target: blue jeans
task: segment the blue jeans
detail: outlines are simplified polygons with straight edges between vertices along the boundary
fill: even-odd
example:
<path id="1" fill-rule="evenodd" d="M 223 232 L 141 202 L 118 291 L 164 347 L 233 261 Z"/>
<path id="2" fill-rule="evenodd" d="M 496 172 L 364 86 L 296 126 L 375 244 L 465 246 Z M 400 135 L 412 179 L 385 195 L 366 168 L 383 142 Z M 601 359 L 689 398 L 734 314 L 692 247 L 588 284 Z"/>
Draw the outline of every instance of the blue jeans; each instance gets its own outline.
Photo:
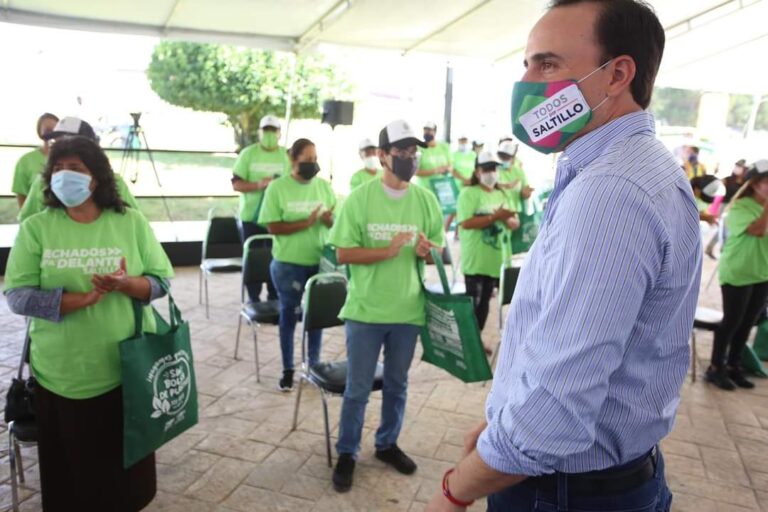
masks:
<path id="1" fill-rule="evenodd" d="M 270 273 L 278 295 L 280 315 L 279 324 L 279 334 L 283 366 L 283 370 L 294 370 L 294 337 L 297 320 L 297 312 L 300 308 L 303 291 L 307 280 L 318 272 L 318 266 L 306 266 L 280 262 L 274 259 L 270 266 Z M 308 355 L 309 365 L 318 363 L 321 345 L 322 330 L 313 330 L 308 333 Z"/>
<path id="2" fill-rule="evenodd" d="M 568 492 L 567 487 L 568 476 L 564 474 L 558 475 L 558 496 L 545 494 L 524 482 L 491 495 L 487 498 L 488 512 L 648 512 L 669 512 L 671 505 L 672 497 L 665 480 L 663 456 L 657 448 L 656 470 L 654 478 L 635 488 L 626 492 L 609 496 L 578 496 Z"/>
<path id="3" fill-rule="evenodd" d="M 367 402 L 373 385 L 376 367 L 382 347 L 384 348 L 384 372 L 381 423 L 376 433 L 375 444 L 377 450 L 387 449 L 396 443 L 402 426 L 406 404 L 408 371 L 414 354 L 417 338 L 421 328 L 415 325 L 403 324 L 378 324 L 364 323 L 346 320 L 348 370 L 341 414 L 339 438 L 336 447 L 339 454 L 356 454 L 359 450 Z"/>

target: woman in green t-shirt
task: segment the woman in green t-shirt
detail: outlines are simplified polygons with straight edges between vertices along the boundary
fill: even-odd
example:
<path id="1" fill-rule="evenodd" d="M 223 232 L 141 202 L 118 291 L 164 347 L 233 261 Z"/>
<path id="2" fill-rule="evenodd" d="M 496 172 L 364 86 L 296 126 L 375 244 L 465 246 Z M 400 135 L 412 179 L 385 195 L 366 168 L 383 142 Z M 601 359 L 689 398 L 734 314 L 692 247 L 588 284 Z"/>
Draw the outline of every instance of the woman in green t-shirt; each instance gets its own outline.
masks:
<path id="1" fill-rule="evenodd" d="M 723 319 L 720 327 L 715 334 L 710 366 L 705 375 L 706 380 L 725 390 L 732 390 L 736 387 L 753 388 L 754 384 L 745 378 L 741 365 L 742 355 L 750 332 L 761 312 L 765 310 L 768 293 L 768 220 L 768 160 L 760 160 L 751 167 L 748 176 L 748 185 L 741 197 L 735 201 L 725 218 L 727 237 L 720 260 L 719 270 L 723 307 Z"/>
<path id="2" fill-rule="evenodd" d="M 472 176 L 470 185 L 462 190 L 458 199 L 457 218 L 460 230 L 461 258 L 462 272 L 465 276 L 466 292 L 473 299 L 476 318 L 481 331 L 484 327 L 489 311 L 489 303 L 494 289 L 498 284 L 502 260 L 505 241 L 505 231 L 519 228 L 519 220 L 515 212 L 507 208 L 508 200 L 507 195 L 499 186 L 498 161 L 491 151 L 484 151 L 478 156 L 476 168 Z"/>
<path id="3" fill-rule="evenodd" d="M 123 422 L 119 342 L 135 334 L 133 299 L 146 303 L 164 294 L 159 279 L 172 277 L 171 265 L 143 215 L 125 205 L 117 192 L 114 175 L 107 158 L 95 141 L 81 136 L 58 138 L 51 150 L 43 176 L 47 209 L 23 221 L 6 268 L 5 294 L 12 312 L 30 317 L 30 362 L 38 383 L 35 393 L 39 464 L 43 507 L 46 511 L 95 510 L 141 510 L 153 499 L 156 489 L 155 459 L 153 453 L 126 470 L 122 464 Z M 144 325 L 151 332 L 156 324 L 145 310 Z"/>
<path id="4" fill-rule="evenodd" d="M 329 182 L 316 176 L 319 171 L 315 146 L 309 139 L 298 139 L 289 150 L 292 172 L 271 182 L 266 190 L 258 222 L 265 226 L 274 237 L 272 249 L 273 260 L 270 268 L 272 279 L 278 294 L 280 309 L 279 332 L 283 366 L 283 375 L 277 388 L 286 393 L 292 389 L 294 366 L 293 355 L 296 311 L 300 304 L 305 284 L 310 277 L 317 274 L 322 251 L 329 229 L 333 224 L 333 211 L 335 204 L 335 197 Z M 318 362 L 322 331 L 316 330 L 308 333 L 308 357 L 310 365 Z"/>

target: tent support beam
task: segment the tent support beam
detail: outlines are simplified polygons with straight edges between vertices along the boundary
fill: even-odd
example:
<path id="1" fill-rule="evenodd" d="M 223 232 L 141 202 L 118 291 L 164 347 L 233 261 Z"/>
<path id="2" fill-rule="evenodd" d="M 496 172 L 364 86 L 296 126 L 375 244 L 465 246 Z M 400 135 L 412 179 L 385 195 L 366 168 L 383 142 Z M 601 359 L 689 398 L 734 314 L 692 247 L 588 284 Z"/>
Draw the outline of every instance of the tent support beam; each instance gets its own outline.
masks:
<path id="1" fill-rule="evenodd" d="M 439 34 L 471 15 L 493 1 L 494 0 L 483 0 L 473 7 L 447 23 L 416 42 L 402 51 L 402 55 L 404 56 Z"/>
<path id="2" fill-rule="evenodd" d="M 313 23 L 298 38 L 294 50 L 297 53 L 302 53 L 312 46 L 316 40 L 320 37 L 321 33 L 326 30 L 331 26 L 349 10 L 352 6 L 354 0 L 341 0 L 336 3 Z"/>
<path id="3" fill-rule="evenodd" d="M 176 0 L 167 17 L 163 25 L 164 30 L 167 30 L 173 18 L 176 14 L 179 6 L 182 0 Z"/>
<path id="4" fill-rule="evenodd" d="M 9 8 L 0 12 L 0 21 L 11 23 L 72 30 L 80 30 L 104 33 L 116 33 L 149 36 L 163 38 L 215 43 L 240 45 L 250 47 L 283 51 L 292 51 L 296 41 L 295 38 L 255 34 L 175 28 L 164 28 L 160 26 L 112 21 L 106 21 L 54 15 Z"/>

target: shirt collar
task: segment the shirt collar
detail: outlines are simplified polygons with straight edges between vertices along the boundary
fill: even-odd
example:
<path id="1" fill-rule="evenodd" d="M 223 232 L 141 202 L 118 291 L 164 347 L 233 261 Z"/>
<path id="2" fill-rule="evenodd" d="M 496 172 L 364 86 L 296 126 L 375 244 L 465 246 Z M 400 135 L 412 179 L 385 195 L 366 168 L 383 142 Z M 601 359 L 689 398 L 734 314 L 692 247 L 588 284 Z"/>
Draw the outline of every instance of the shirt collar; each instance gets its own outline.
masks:
<path id="1" fill-rule="evenodd" d="M 655 134 L 655 122 L 652 114 L 645 111 L 640 111 L 627 114 L 593 130 L 570 144 L 564 151 L 558 162 L 558 167 L 562 164 L 578 172 L 602 155 L 606 148 L 610 147 L 614 142 L 639 133 L 646 133 Z"/>

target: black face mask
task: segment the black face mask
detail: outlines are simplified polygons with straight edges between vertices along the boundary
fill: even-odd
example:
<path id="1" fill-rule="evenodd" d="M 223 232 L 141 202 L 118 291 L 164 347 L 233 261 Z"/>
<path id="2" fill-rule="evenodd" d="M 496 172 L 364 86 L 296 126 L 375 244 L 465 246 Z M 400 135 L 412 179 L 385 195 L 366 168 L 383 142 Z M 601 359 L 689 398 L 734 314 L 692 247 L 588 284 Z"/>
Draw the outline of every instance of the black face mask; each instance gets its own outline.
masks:
<path id="1" fill-rule="evenodd" d="M 416 171 L 417 162 L 416 158 L 402 158 L 392 155 L 392 170 L 393 174 L 403 181 L 408 182 L 412 179 Z"/>
<path id="2" fill-rule="evenodd" d="M 430 142 L 435 139 L 433 134 L 424 134 L 424 138 L 425 142 Z"/>
<path id="3" fill-rule="evenodd" d="M 314 162 L 300 162 L 298 165 L 298 173 L 301 178 L 305 180 L 310 180 L 319 173 L 320 169 L 318 164 Z"/>

